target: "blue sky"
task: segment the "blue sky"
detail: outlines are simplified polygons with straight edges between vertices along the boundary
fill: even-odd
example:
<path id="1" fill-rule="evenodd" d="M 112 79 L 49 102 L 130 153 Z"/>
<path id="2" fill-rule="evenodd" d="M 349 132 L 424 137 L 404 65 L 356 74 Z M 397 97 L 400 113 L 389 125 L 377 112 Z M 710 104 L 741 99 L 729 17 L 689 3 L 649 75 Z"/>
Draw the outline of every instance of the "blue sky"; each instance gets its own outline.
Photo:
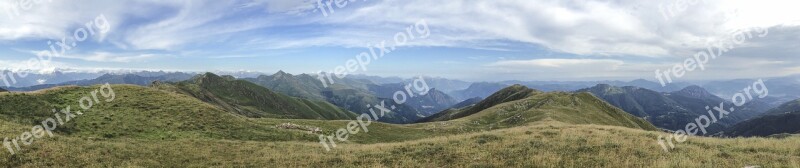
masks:
<path id="1" fill-rule="evenodd" d="M 428 38 L 411 40 L 386 56 L 369 64 L 368 71 L 355 73 L 386 76 L 404 76 L 427 75 L 472 80 L 544 80 L 653 79 L 654 70 L 670 68 L 708 46 L 707 42 L 723 39 L 732 31 L 757 27 L 769 28 L 768 37 L 750 39 L 719 58 L 709 62 L 705 71 L 688 72 L 682 80 L 699 80 L 767 77 L 800 73 L 797 44 L 800 19 L 796 2 L 772 1 L 721 1 L 709 0 L 681 6 L 681 0 L 651 1 L 615 0 L 566 1 L 510 0 L 484 1 L 458 0 L 439 1 L 421 0 L 354 0 L 340 8 L 332 3 L 335 12 L 324 16 L 316 0 L 248 0 L 214 1 L 178 0 L 165 2 L 153 0 L 125 0 L 113 1 L 85 0 L 43 1 L 25 6 L 18 0 L 1 0 L 0 17 L 0 69 L 50 71 L 55 68 L 79 70 L 120 69 L 192 71 L 256 71 L 271 73 L 282 70 L 292 73 L 309 73 L 322 70 L 329 71 L 367 50 L 367 45 L 394 40 L 394 35 L 423 20 L 431 31 Z M 102 15 L 110 26 L 108 32 L 91 36 L 63 55 L 54 57 L 49 67 L 27 67 L 22 62 L 35 57 L 37 53 L 49 48 L 48 41 L 59 41 L 63 36 L 72 37 L 76 29 L 85 28 L 87 22 L 96 21 Z M 12 12 L 16 7 L 18 15 Z"/>

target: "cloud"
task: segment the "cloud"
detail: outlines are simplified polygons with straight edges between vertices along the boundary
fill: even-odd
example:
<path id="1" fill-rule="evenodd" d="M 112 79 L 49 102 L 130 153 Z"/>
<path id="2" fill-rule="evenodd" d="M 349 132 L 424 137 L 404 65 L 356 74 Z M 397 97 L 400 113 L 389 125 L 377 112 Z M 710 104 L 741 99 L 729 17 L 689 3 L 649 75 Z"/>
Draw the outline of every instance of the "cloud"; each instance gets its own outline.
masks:
<path id="1" fill-rule="evenodd" d="M 660 64 L 644 62 L 640 62 L 630 63 L 622 60 L 612 59 L 599 59 L 577 58 L 572 59 L 566 58 L 540 58 L 542 59 L 514 60 L 501 60 L 486 64 L 483 66 L 481 74 L 487 76 L 503 76 L 504 78 L 522 80 L 595 80 L 624 79 L 624 80 L 649 77 L 652 72 L 651 67 L 668 66 L 665 64 Z"/>
<path id="2" fill-rule="evenodd" d="M 427 45 L 442 46 L 455 46 L 481 48 L 481 42 L 505 40 L 543 46 L 555 51 L 588 56 L 612 56 L 627 55 L 651 57 L 667 57 L 698 48 L 704 48 L 706 41 L 725 36 L 730 30 L 759 26 L 765 27 L 796 24 L 800 17 L 798 11 L 785 6 L 792 5 L 776 1 L 755 2 L 710 0 L 689 6 L 683 11 L 676 11 L 675 16 L 665 20 L 660 6 L 671 6 L 673 2 L 622 0 L 568 1 L 526 0 L 482 1 L 457 0 L 442 2 L 419 0 L 386 0 L 353 10 L 351 13 L 339 13 L 322 22 L 327 24 L 346 25 L 389 25 L 401 27 L 424 18 L 432 27 L 434 38 L 429 40 Z"/>
<path id="3" fill-rule="evenodd" d="M 78 59 L 86 61 L 99 62 L 120 62 L 125 63 L 139 61 L 143 61 L 149 59 L 160 57 L 171 56 L 164 54 L 131 54 L 129 53 L 121 54 L 105 52 L 93 52 L 93 53 L 82 55 L 68 55 L 54 56 L 54 58 L 59 58 Z"/>
<path id="4" fill-rule="evenodd" d="M 261 57 L 263 53 L 285 49 L 303 50 L 315 47 L 360 48 L 385 40 L 392 41 L 395 33 L 402 32 L 417 21 L 424 20 L 430 26 L 431 36 L 423 40 L 413 40 L 405 47 L 434 48 L 461 48 L 489 50 L 487 59 L 471 55 L 465 60 L 482 64 L 489 58 L 506 57 L 510 59 L 487 64 L 484 68 L 500 73 L 552 73 L 551 77 L 581 77 L 591 74 L 602 76 L 649 76 L 657 68 L 666 68 L 705 48 L 708 42 L 727 36 L 733 30 L 758 26 L 774 28 L 766 38 L 749 41 L 709 65 L 714 68 L 696 76 L 687 75 L 686 79 L 700 79 L 705 76 L 726 76 L 722 70 L 736 71 L 737 76 L 749 76 L 795 72 L 792 66 L 800 62 L 797 42 L 800 32 L 800 10 L 795 10 L 800 2 L 771 0 L 757 1 L 735 0 L 704 0 L 680 10 L 674 8 L 678 1 L 600 0 L 581 1 L 519 0 L 476 1 L 470 0 L 433 1 L 425 0 L 374 0 L 347 6 L 326 17 L 317 11 L 315 0 L 255 0 L 209 1 L 176 0 L 172 1 L 146 0 L 103 1 L 99 0 L 45 1 L 10 17 L 0 13 L 0 42 L 13 44 L 38 43 L 32 47 L 24 46 L 19 48 L 43 49 L 47 40 L 58 39 L 103 13 L 113 27 L 108 34 L 81 45 L 78 55 L 61 57 L 89 62 L 145 62 L 161 57 L 174 55 L 203 57 L 207 59 L 250 57 Z M 553 53 L 544 57 L 528 58 L 513 57 L 531 51 Z M 11 7 L 15 1 L 0 1 L 0 6 Z M 673 10 L 675 16 L 665 17 L 665 10 Z M 745 66 L 757 63 L 770 66 Z"/>
<path id="5" fill-rule="evenodd" d="M 625 63 L 619 60 L 599 59 L 534 59 L 532 60 L 504 60 L 489 64 L 488 66 L 501 67 L 524 68 L 564 68 L 586 66 L 607 66 L 613 69 Z"/>

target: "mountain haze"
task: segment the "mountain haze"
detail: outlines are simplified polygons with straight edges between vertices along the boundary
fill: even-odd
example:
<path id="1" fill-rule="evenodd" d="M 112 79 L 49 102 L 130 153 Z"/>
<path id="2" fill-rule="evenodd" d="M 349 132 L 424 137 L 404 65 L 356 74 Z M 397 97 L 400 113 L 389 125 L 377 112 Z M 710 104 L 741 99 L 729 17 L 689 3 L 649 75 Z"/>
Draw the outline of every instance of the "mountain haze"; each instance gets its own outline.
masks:
<path id="1" fill-rule="evenodd" d="M 342 119 L 355 119 L 355 114 L 323 101 L 316 101 L 291 97 L 277 93 L 265 88 L 244 80 L 238 80 L 230 76 L 218 76 L 212 73 L 205 73 L 207 74 L 199 75 L 190 80 L 172 84 L 157 82 L 153 83 L 153 87 L 168 91 L 179 93 L 186 94 L 234 113 L 250 117 L 282 118 L 305 119 L 327 119 L 331 120 Z"/>

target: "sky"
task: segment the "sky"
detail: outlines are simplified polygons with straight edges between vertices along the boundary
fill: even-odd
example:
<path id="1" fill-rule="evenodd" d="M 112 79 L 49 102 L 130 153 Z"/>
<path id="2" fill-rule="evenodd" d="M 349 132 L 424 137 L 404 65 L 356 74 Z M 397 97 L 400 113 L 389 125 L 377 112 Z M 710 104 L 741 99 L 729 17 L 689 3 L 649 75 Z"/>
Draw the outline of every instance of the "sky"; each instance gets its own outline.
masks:
<path id="1" fill-rule="evenodd" d="M 253 71 L 272 73 L 281 70 L 291 73 L 333 72 L 338 66 L 346 67 L 362 53 L 368 53 L 383 41 L 396 46 L 394 50 L 349 73 L 407 77 L 420 75 L 435 76 L 474 81 L 527 80 L 621 80 L 639 79 L 656 80 L 654 72 L 668 70 L 719 42 L 730 41 L 745 32 L 751 35 L 728 47 L 728 51 L 707 62 L 702 70 L 688 71 L 676 80 L 707 80 L 774 77 L 800 73 L 800 26 L 800 1 L 688 0 L 555 0 L 343 0 L 339 2 L 324 0 L 243 0 L 214 1 L 186 0 L 1 0 L 0 8 L 0 69 L 19 70 L 33 70 L 45 73 L 58 69 L 85 71 L 118 69 L 184 71 Z M 52 55 L 47 66 L 32 66 L 26 61 L 43 56 L 49 58 L 45 53 Z M 397 43 L 397 36 L 407 37 L 404 44 Z M 71 48 L 60 53 L 62 46 Z"/>

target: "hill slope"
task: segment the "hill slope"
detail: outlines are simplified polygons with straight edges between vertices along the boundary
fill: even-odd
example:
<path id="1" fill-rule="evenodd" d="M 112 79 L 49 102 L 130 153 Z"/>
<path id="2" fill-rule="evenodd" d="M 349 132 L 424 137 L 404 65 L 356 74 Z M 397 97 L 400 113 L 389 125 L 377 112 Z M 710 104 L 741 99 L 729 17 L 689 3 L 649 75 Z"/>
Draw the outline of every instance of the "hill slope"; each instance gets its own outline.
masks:
<path id="1" fill-rule="evenodd" d="M 78 115 L 55 130 L 56 134 L 73 137 L 79 137 L 99 139 L 120 138 L 154 139 L 154 140 L 192 138 L 259 140 L 283 140 L 314 139 L 313 135 L 293 131 L 277 129 L 271 124 L 264 124 L 260 121 L 239 116 L 185 95 L 166 92 L 152 88 L 130 85 L 111 85 L 114 93 L 113 100 L 99 96 L 100 103 L 96 103 L 88 110 L 82 110 L 77 102 L 82 96 L 87 96 L 100 86 L 86 87 L 61 87 L 27 93 L 0 93 L 0 121 L 12 123 L 18 126 L 12 128 L 27 128 L 28 132 L 33 124 L 39 124 L 46 119 L 54 116 L 50 109 L 55 108 L 61 110 L 69 105 L 73 114 L 80 110 L 84 115 Z M 20 131 L 13 131 L 3 135 L 10 136 L 19 136 Z"/>
<path id="2" fill-rule="evenodd" d="M 453 91 L 448 94 L 459 100 L 464 100 L 476 97 L 485 98 L 500 90 L 509 86 L 509 85 L 497 83 L 480 82 L 478 83 L 474 83 L 470 85 L 467 89 L 454 91 Z"/>
<path id="3" fill-rule="evenodd" d="M 244 80 L 237 80 L 232 77 L 221 77 L 211 73 L 197 76 L 191 80 L 180 82 L 173 84 L 166 84 L 158 82 L 154 83 L 153 87 L 161 89 L 190 95 L 203 101 L 217 106 L 228 111 L 250 117 L 283 118 L 306 119 L 355 119 L 355 114 L 326 102 L 320 101 L 315 101 L 291 97 L 270 91 L 270 90 Z"/>
<path id="4" fill-rule="evenodd" d="M 742 136 L 746 137 L 757 136 L 767 136 L 786 133 L 791 134 L 800 134 L 800 99 L 798 100 L 788 102 L 774 109 L 770 110 L 762 116 L 739 123 L 723 132 L 725 136 L 737 137 Z"/>
<path id="5" fill-rule="evenodd" d="M 540 121 L 552 120 L 566 123 L 577 124 L 589 124 L 621 126 L 625 127 L 649 130 L 657 130 L 654 126 L 642 119 L 633 116 L 604 102 L 588 93 L 577 93 L 553 92 L 545 93 L 531 89 L 521 85 L 513 85 L 497 92 L 475 105 L 464 109 L 451 109 L 421 120 L 419 122 L 445 121 L 462 121 L 495 127 L 504 128 L 518 126 Z"/>
<path id="6" fill-rule="evenodd" d="M 617 87 L 605 84 L 601 84 L 593 87 L 576 91 L 577 92 L 588 92 L 625 111 L 633 115 L 644 118 L 659 127 L 671 130 L 685 129 L 686 124 L 693 123 L 695 119 L 702 115 L 707 115 L 706 105 L 712 107 L 724 102 L 726 107 L 733 107 L 733 104 L 726 101 L 705 91 L 704 89 L 696 86 L 691 86 L 675 92 L 667 93 L 662 93 L 642 88 L 630 86 L 622 87 Z M 762 112 L 763 108 L 756 108 L 757 103 L 751 102 L 722 119 L 708 128 L 709 134 L 721 131 L 725 128 L 742 121 L 750 118 Z"/>
<path id="7" fill-rule="evenodd" d="M 288 122 L 322 127 L 327 133 L 346 125 L 347 121 L 295 120 L 260 118 L 246 118 L 230 113 L 186 95 L 132 85 L 112 85 L 117 97 L 112 101 L 98 104 L 59 130 L 56 137 L 37 141 L 24 151 L 15 155 L 0 151 L 0 165 L 11 167 L 261 167 L 268 165 L 279 167 L 521 167 L 744 167 L 748 166 L 781 167 L 797 166 L 800 161 L 800 137 L 789 137 L 785 139 L 765 139 L 761 138 L 727 139 L 692 137 L 691 142 L 678 145 L 672 153 L 665 153 L 653 141 L 664 133 L 612 126 L 592 125 L 577 125 L 554 121 L 537 122 L 513 128 L 457 134 L 448 134 L 453 128 L 439 125 L 466 122 L 460 119 L 450 121 L 418 124 L 404 126 L 376 123 L 369 126 L 370 133 L 352 135 L 350 143 L 340 143 L 338 148 L 326 153 L 319 143 L 317 135 L 295 130 L 278 129 L 274 125 Z M 0 136 L 17 136 L 42 118 L 52 116 L 48 109 L 55 107 L 60 108 L 70 104 L 77 106 L 77 100 L 95 88 L 63 87 L 32 93 L 0 93 Z M 563 105 L 595 106 L 579 97 L 589 94 L 559 93 L 552 96 L 552 102 L 542 105 L 568 103 L 547 108 L 570 111 L 571 107 Z M 569 95 L 577 95 L 579 101 L 561 101 Z M 509 103 L 499 103 L 503 107 Z"/>
<path id="8" fill-rule="evenodd" d="M 380 97 L 369 91 L 368 86 L 372 84 L 368 81 L 363 81 L 346 78 L 342 79 L 335 78 L 335 82 L 326 88 L 316 77 L 307 74 L 293 75 L 280 71 L 273 75 L 262 75 L 256 78 L 247 78 L 243 79 L 267 88 L 273 91 L 291 96 L 320 101 L 326 101 L 344 109 L 360 114 L 370 113 L 368 105 L 376 105 L 383 101 L 389 106 L 394 106 L 398 107 L 385 117 L 380 118 L 380 121 L 391 123 L 410 123 L 419 119 L 425 115 L 407 104 L 394 104 L 392 100 Z"/>

